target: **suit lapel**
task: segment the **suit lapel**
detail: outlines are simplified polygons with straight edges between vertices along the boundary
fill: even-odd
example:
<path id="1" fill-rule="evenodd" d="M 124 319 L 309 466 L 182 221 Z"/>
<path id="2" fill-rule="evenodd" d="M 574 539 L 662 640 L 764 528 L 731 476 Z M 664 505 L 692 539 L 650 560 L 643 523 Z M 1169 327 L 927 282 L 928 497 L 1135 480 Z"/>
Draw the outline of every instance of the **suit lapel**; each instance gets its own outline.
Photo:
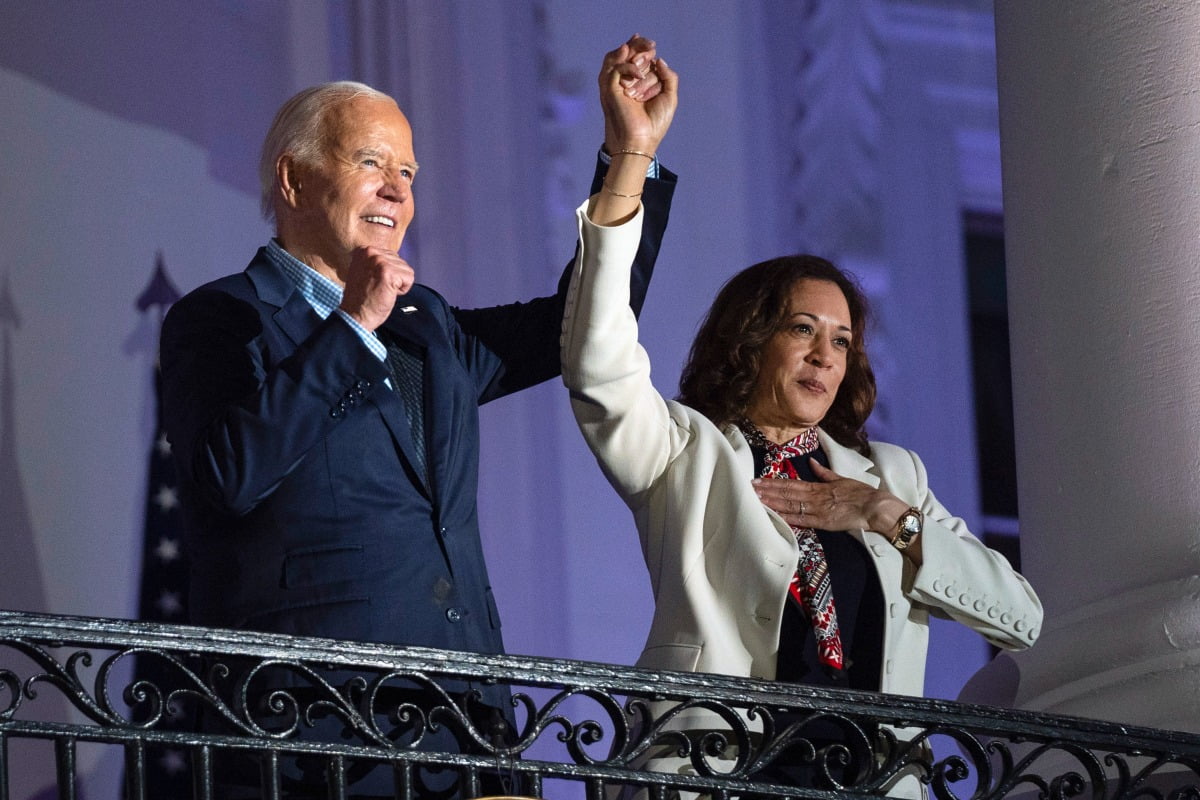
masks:
<path id="1" fill-rule="evenodd" d="M 281 332 L 296 346 L 307 338 L 322 324 L 322 320 L 303 296 L 279 269 L 261 252 L 247 268 L 246 272 L 261 301 L 277 308 L 272 318 Z M 421 469 L 414 450 L 412 431 L 404 412 L 402 401 L 393 390 L 385 389 L 371 394 L 371 398 L 392 438 L 418 479 L 418 485 L 427 497 L 432 497 L 430 482 L 425 470 Z M 407 326 L 392 324 L 402 314 L 398 309 L 385 325 L 402 339 L 413 344 L 414 351 L 424 357 L 424 346 L 415 342 Z M 433 470 L 433 459 L 429 457 L 429 470 Z M 426 385 L 428 386 L 428 369 L 426 365 Z M 428 411 L 428 391 L 426 409 Z"/>
<path id="2" fill-rule="evenodd" d="M 321 319 L 288 278 L 267 259 L 262 249 L 246 270 L 246 274 L 253 285 L 260 301 L 277 309 L 271 317 L 277 326 L 290 340 L 293 345 L 297 345 L 309 336 L 321 323 Z"/>

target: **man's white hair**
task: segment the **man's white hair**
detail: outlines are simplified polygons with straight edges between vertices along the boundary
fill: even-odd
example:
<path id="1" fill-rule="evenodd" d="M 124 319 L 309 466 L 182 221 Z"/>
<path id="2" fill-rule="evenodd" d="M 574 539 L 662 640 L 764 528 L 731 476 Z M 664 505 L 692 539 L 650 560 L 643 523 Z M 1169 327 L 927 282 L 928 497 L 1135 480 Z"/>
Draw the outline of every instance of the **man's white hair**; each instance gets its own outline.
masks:
<path id="1" fill-rule="evenodd" d="M 274 222 L 277 181 L 276 164 L 281 155 L 289 154 L 300 164 L 317 164 L 325 154 L 325 117 L 330 110 L 343 103 L 362 96 L 384 99 L 391 99 L 388 95 L 362 83 L 351 81 L 339 81 L 316 85 L 301 91 L 285 102 L 276 114 L 263 143 L 259 167 L 262 214 L 269 221 Z"/>

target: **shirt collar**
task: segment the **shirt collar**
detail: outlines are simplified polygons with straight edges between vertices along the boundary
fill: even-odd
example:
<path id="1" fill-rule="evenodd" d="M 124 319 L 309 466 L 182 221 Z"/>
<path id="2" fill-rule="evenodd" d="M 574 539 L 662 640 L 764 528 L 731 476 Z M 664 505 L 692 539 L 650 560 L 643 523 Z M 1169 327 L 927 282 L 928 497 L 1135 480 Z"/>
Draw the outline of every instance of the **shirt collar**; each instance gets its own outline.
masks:
<path id="1" fill-rule="evenodd" d="M 341 304 L 343 293 L 342 287 L 302 262 L 284 249 L 276 238 L 272 238 L 266 247 L 266 254 L 271 263 L 278 267 L 322 319 L 327 318 L 331 312 Z"/>

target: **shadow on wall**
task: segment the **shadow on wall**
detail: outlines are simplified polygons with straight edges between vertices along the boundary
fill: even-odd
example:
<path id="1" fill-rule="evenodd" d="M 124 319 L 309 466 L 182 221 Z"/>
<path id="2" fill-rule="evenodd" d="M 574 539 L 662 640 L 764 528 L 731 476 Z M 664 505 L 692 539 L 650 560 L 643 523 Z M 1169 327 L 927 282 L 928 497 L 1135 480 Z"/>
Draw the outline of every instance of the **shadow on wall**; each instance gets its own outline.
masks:
<path id="1" fill-rule="evenodd" d="M 4 556 L 0 561 L 0 607 L 7 609 L 49 612 L 44 588 L 35 537 L 17 457 L 15 414 L 16 390 L 13 362 L 13 343 L 21 322 L 6 274 L 0 289 L 0 518 L 3 522 L 3 537 Z"/>
<path id="2" fill-rule="evenodd" d="M 13 365 L 13 343 L 21 322 L 6 275 L 0 287 L 0 520 L 3 524 L 2 546 L 4 555 L 0 560 L 0 607 L 13 610 L 49 611 L 34 532 L 17 457 L 15 418 L 16 390 Z M 11 763 L 24 765 L 12 776 L 11 797 L 49 800 L 58 796 L 55 785 L 43 785 L 48 775 L 52 781 L 54 774 L 53 753 L 46 747 L 37 747 L 38 743 L 24 741 L 9 743 Z M 2 706 L 13 698 L 3 698 Z"/>
<path id="3" fill-rule="evenodd" d="M 71 4 L 60 8 L 31 0 L 6 0 L 0 10 L 0 67 L 8 68 L 58 92 L 130 122 L 140 122 L 170 131 L 199 145 L 210 155 L 209 170 L 220 181 L 251 194 L 257 193 L 256 164 L 261 134 L 267 128 L 274 105 L 262 98 L 285 98 L 289 92 L 274 64 L 286 47 L 288 4 L 282 0 L 260 0 L 254 3 L 194 3 L 136 0 L 121 3 Z"/>

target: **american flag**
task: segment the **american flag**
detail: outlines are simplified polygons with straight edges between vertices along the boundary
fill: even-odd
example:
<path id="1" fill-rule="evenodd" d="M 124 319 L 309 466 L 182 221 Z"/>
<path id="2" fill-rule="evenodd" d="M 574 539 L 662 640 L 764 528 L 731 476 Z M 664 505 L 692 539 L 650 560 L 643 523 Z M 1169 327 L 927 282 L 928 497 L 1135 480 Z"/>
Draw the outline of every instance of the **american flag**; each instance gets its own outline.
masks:
<path id="1" fill-rule="evenodd" d="M 175 467 L 161 419 L 161 381 L 155 358 L 154 376 L 154 436 L 148 459 L 140 590 L 139 619 L 177 624 L 187 622 L 188 565 L 181 536 L 182 526 Z M 183 748 L 147 748 L 146 776 L 147 796 L 160 800 L 185 800 L 191 797 L 191 773 L 188 755 Z M 136 302 L 141 313 L 156 312 L 154 335 L 155 342 L 165 310 L 180 296 L 166 274 L 162 256 L 159 252 L 153 277 Z M 166 691 L 179 684 L 179 671 L 161 659 L 139 655 L 135 667 L 135 680 L 145 680 Z M 185 730 L 192 724 L 192 709 L 168 708 L 159 728 Z"/>

